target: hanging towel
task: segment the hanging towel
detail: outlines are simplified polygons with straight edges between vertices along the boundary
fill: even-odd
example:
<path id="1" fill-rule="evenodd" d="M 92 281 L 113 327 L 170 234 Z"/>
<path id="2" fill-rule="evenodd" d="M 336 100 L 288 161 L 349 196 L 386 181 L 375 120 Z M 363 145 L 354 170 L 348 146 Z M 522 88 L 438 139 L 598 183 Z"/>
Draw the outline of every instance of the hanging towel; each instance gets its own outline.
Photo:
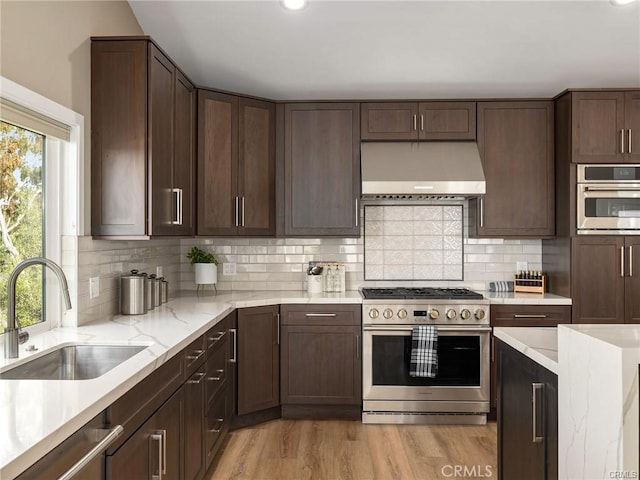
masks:
<path id="1" fill-rule="evenodd" d="M 432 325 L 412 327 L 412 342 L 410 366 L 410 376 L 415 377 L 427 377 L 432 378 L 436 377 L 438 368 L 437 363 L 437 327 Z"/>

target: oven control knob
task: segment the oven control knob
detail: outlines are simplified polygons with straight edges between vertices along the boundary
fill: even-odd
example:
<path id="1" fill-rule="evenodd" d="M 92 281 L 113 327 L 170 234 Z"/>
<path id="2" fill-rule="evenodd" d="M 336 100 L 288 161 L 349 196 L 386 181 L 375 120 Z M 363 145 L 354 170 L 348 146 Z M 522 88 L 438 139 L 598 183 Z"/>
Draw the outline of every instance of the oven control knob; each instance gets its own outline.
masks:
<path id="1" fill-rule="evenodd" d="M 452 320 L 456 317 L 456 311 L 453 309 L 448 309 L 446 313 L 446 315 L 447 319 Z"/>
<path id="2" fill-rule="evenodd" d="M 371 319 L 375 319 L 378 318 L 379 314 L 379 311 L 375 308 L 371 308 L 373 309 L 370 309 L 368 314 Z"/>
<path id="3" fill-rule="evenodd" d="M 475 317 L 477 320 L 481 320 L 485 318 L 485 311 L 482 309 L 477 309 L 475 312 Z"/>
<path id="4" fill-rule="evenodd" d="M 439 318 L 440 312 L 436 309 L 434 308 L 429 311 L 429 317 L 434 320 Z"/>
<path id="5" fill-rule="evenodd" d="M 463 309 L 460 314 L 460 315 L 463 320 L 467 320 L 470 318 L 471 314 L 470 310 L 468 309 Z"/>
<path id="6" fill-rule="evenodd" d="M 398 319 L 405 319 L 407 316 L 407 310 L 403 308 L 397 312 Z"/>
<path id="7" fill-rule="evenodd" d="M 387 308 L 383 311 L 383 315 L 385 319 L 389 319 L 393 317 L 393 312 L 391 309 Z"/>

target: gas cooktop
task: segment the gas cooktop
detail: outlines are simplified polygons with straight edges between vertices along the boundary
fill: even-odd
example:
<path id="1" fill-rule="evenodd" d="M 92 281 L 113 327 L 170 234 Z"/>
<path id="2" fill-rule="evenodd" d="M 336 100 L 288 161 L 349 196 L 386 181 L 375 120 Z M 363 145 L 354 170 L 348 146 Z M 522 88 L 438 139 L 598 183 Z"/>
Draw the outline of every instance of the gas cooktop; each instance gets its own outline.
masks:
<path id="1" fill-rule="evenodd" d="M 380 299 L 417 299 L 440 300 L 480 300 L 484 299 L 483 295 L 465 288 L 434 288 L 430 287 L 420 288 L 413 288 L 398 287 L 394 288 L 362 288 L 361 292 L 364 298 L 369 300 Z"/>

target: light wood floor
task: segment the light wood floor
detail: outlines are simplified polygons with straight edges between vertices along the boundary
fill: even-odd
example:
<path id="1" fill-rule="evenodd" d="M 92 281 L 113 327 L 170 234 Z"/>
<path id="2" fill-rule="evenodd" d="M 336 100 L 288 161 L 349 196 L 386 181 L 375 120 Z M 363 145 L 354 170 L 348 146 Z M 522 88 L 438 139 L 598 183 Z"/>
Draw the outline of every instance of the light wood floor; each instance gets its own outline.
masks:
<path id="1" fill-rule="evenodd" d="M 467 467 L 467 478 L 497 478 L 496 457 L 496 425 L 494 421 L 484 426 L 448 426 L 442 425 L 426 426 L 364 425 L 357 421 L 278 420 L 233 432 L 215 470 L 206 480 L 238 479 L 247 480 L 338 480 L 387 480 L 438 479 L 461 478 L 462 474 L 453 476 L 455 466 Z"/>

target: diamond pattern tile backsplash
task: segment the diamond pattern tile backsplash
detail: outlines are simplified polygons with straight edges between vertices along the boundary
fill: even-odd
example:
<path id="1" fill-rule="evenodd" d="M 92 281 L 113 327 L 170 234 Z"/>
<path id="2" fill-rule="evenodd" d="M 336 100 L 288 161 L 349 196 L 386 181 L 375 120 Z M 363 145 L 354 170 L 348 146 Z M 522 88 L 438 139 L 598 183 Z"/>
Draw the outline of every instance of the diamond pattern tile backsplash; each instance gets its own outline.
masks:
<path id="1" fill-rule="evenodd" d="M 463 280 L 463 205 L 399 205 L 397 206 L 365 206 L 364 211 L 365 220 L 364 255 L 364 280 Z"/>

